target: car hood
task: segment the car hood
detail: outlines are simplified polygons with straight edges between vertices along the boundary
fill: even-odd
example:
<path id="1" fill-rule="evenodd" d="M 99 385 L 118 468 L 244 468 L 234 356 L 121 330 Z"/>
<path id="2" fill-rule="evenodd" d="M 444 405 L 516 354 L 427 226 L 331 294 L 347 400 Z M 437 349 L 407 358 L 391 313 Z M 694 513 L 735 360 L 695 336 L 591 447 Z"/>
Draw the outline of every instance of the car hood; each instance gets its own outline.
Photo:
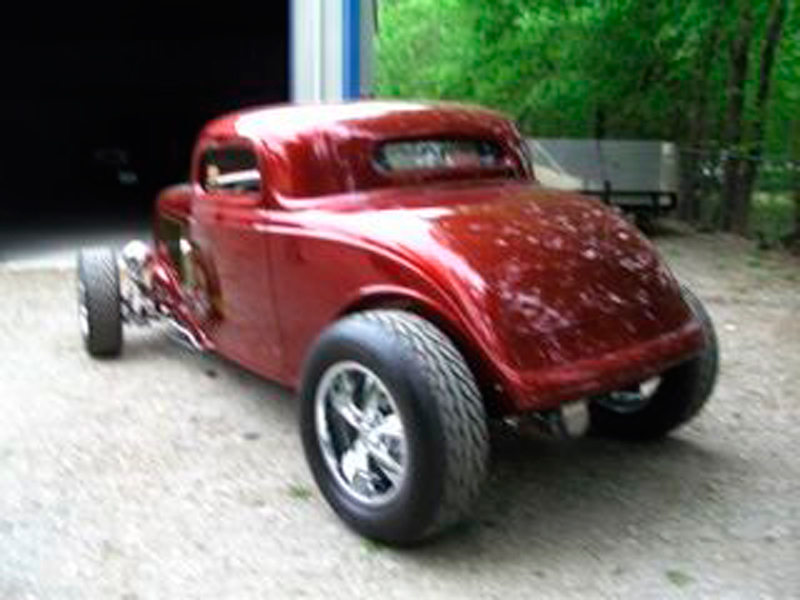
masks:
<path id="1" fill-rule="evenodd" d="M 682 300 L 679 287 L 649 241 L 622 217 L 596 200 L 532 186 L 517 185 L 426 191 L 411 198 L 397 198 L 377 210 L 344 212 L 335 220 L 351 234 L 388 248 L 424 269 L 456 303 L 464 320 L 516 369 L 532 369 L 607 353 L 625 345 L 651 339 L 683 325 L 691 316 Z"/>

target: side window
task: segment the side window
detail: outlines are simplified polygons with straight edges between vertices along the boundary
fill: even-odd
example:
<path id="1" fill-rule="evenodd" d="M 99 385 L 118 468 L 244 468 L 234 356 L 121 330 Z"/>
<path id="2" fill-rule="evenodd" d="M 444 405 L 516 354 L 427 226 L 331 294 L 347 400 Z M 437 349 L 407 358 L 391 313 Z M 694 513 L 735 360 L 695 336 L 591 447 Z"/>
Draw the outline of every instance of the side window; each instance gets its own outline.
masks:
<path id="1" fill-rule="evenodd" d="M 219 192 L 247 194 L 261 191 L 261 178 L 256 155 L 253 150 L 242 146 L 221 147 L 208 150 L 203 154 L 200 171 L 200 183 L 207 192 Z"/>

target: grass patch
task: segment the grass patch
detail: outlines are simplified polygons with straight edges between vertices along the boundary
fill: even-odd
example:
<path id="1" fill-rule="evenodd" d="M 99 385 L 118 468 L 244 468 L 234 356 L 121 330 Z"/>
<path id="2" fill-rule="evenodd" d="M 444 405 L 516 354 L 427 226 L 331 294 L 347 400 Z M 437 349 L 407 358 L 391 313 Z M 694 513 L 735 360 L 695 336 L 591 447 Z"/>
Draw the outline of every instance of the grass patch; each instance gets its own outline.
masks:
<path id="1" fill-rule="evenodd" d="M 750 227 L 751 235 L 761 240 L 770 247 L 775 246 L 792 233 L 794 222 L 794 203 L 789 193 L 772 193 L 758 192 L 753 195 L 750 219 Z"/>
<path id="2" fill-rule="evenodd" d="M 757 255 L 751 255 L 747 257 L 746 262 L 747 266 L 754 268 L 759 268 L 763 266 L 763 263 L 761 257 Z"/>
<path id="3" fill-rule="evenodd" d="M 777 246 L 788 236 L 793 233 L 795 214 L 795 207 L 791 192 L 772 192 L 758 191 L 753 194 L 751 208 L 749 229 L 751 237 L 770 248 Z M 701 213 L 699 223 L 699 229 L 706 232 L 715 231 L 720 228 L 722 214 L 721 199 L 718 193 L 710 193 L 700 202 Z"/>
<path id="4" fill-rule="evenodd" d="M 300 500 L 308 500 L 312 498 L 313 494 L 310 488 L 300 484 L 291 484 L 288 489 L 288 493 L 292 498 Z"/>
<path id="5" fill-rule="evenodd" d="M 368 539 L 364 538 L 362 541 L 362 547 L 364 551 L 368 554 L 374 554 L 380 552 L 385 549 L 384 545 L 378 542 Z"/>
<path id="6" fill-rule="evenodd" d="M 694 582 L 694 578 L 680 570 L 673 569 L 666 571 L 666 577 L 671 583 L 677 587 L 681 588 L 685 587 Z"/>

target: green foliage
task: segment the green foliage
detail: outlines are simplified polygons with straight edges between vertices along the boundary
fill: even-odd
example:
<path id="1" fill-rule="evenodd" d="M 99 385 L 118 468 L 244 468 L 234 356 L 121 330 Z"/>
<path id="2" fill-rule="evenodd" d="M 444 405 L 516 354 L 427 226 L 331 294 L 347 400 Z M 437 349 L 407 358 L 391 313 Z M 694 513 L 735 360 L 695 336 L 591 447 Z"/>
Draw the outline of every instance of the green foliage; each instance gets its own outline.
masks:
<path id="1" fill-rule="evenodd" d="M 380 32 L 377 42 L 379 65 L 376 75 L 379 95 L 408 98 L 429 98 L 448 99 L 469 97 L 468 77 L 466 69 L 472 42 L 472 16 L 461 11 L 461 2 L 457 0 L 396 0 L 381 3 Z"/>
<path id="2" fill-rule="evenodd" d="M 619 137 L 670 137 L 688 96 L 686 84 L 693 80 L 696 52 L 703 39 L 703 31 L 713 19 L 713 3 L 708 0 L 690 2 L 623 0 L 601 2 L 594 0 L 500 0 L 492 3 L 481 0 L 395 0 L 382 2 L 378 43 L 378 92 L 382 96 L 463 99 L 494 106 L 513 114 L 529 132 L 541 135 L 592 137 L 596 132 L 598 111 L 604 114 L 607 133 Z M 723 78 L 716 77 L 718 87 Z"/>
<path id="3" fill-rule="evenodd" d="M 771 194 L 760 192 L 755 195 L 753 202 L 753 213 L 751 221 L 752 231 L 765 247 L 773 247 L 779 245 L 784 238 L 792 233 L 792 218 L 793 208 L 791 199 L 785 194 Z"/>
<path id="4" fill-rule="evenodd" d="M 674 140 L 686 148 L 762 155 L 781 160 L 800 160 L 800 12 L 791 0 L 492 0 L 381 0 L 377 52 L 377 94 L 386 97 L 445 99 L 473 102 L 501 109 L 517 119 L 525 133 L 541 137 L 602 137 Z M 728 109 L 732 68 L 731 49 L 744 21 L 751 23 L 753 35 L 748 50 L 747 78 L 742 91 L 745 99 L 738 144 L 729 143 Z M 771 7 L 789 6 L 775 63 L 769 75 L 771 85 L 763 128 L 757 98 Z M 761 174 L 765 185 L 774 190 L 774 176 Z M 794 180 L 783 178 L 783 184 L 790 185 Z"/>
<path id="5" fill-rule="evenodd" d="M 621 138 L 660 138 L 682 140 L 700 90 L 709 96 L 712 116 L 712 139 L 719 141 L 725 110 L 728 67 L 727 41 L 736 33 L 741 0 L 435 0 L 381 0 L 377 87 L 380 96 L 468 100 L 501 108 L 519 119 L 525 129 L 538 136 L 594 137 L 599 111 L 604 114 L 606 135 Z M 800 11 L 792 10 L 780 45 L 779 60 L 774 70 L 774 105 L 768 126 L 770 151 L 787 151 L 785 121 L 794 118 L 800 98 Z M 753 1 L 756 34 L 752 46 L 747 110 L 752 111 L 768 0 Z M 716 28 L 721 33 L 711 52 L 704 51 Z"/>

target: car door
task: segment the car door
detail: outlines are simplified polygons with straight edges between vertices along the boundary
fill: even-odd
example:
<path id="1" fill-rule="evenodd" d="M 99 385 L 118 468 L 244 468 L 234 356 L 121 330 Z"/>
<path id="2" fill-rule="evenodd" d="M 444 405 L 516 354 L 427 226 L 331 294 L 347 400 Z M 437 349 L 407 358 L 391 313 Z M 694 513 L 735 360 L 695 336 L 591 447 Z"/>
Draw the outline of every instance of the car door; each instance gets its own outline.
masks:
<path id="1" fill-rule="evenodd" d="M 201 151 L 196 173 L 198 179 L 190 223 L 192 271 L 189 275 L 190 287 L 200 291 L 195 302 L 195 312 L 214 343 L 218 352 L 268 377 L 276 377 L 282 364 L 271 283 L 270 250 L 263 226 L 270 217 L 264 202 L 265 181 L 261 178 L 264 171 L 254 147 L 248 140 L 210 145 Z"/>

